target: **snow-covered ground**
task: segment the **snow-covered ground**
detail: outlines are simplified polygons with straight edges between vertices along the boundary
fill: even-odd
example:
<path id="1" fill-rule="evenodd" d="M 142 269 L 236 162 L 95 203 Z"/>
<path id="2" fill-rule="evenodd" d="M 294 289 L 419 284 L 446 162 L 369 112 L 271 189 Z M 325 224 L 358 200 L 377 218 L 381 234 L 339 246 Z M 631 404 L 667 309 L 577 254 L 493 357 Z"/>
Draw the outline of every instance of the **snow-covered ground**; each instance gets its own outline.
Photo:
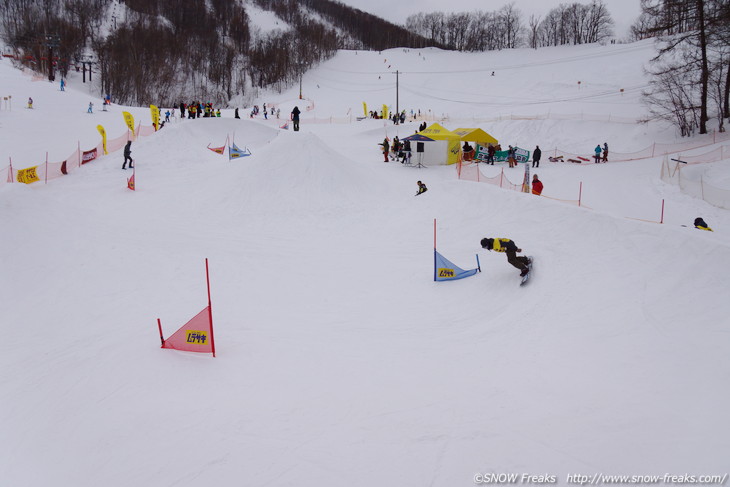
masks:
<path id="1" fill-rule="evenodd" d="M 296 103 L 303 111 L 301 132 L 279 130 L 283 120 L 235 119 L 231 108 L 219 119 L 177 120 L 133 144 L 137 191 L 128 190 L 120 150 L 47 183 L 0 185 L 0 323 L 3 338 L 0 342 L 0 485 L 13 487 L 246 486 L 469 486 L 490 474 L 546 474 L 567 485 L 570 475 L 726 475 L 730 470 L 729 365 L 730 214 L 660 181 L 661 157 L 596 165 L 548 162 L 551 149 L 587 154 L 604 141 L 618 154 L 638 151 L 656 143 L 683 142 L 670 126 L 625 122 L 645 115 L 639 99 L 652 44 L 646 43 L 461 54 L 432 49 L 342 53 L 303 77 L 304 100 L 298 100 L 299 87 L 260 99 L 288 114 Z M 10 157 L 16 170 L 96 146 L 100 123 L 112 139 L 124 133 L 123 109 L 149 126 L 148 108 L 114 106 L 102 113 L 100 99 L 74 76 L 65 90 L 14 70 L 7 60 L 0 61 L 0 96 L 13 96 L 0 113 L 0 171 Z M 365 101 L 373 109 L 395 104 L 395 69 L 399 74 L 399 108 L 449 116 L 442 124 L 450 129 L 479 126 L 505 144 L 545 151 L 538 171 L 548 197 L 575 201 L 581 182 L 584 207 L 457 179 L 455 166 L 408 167 L 382 161 L 377 142 L 415 132 L 418 121 L 399 126 L 380 120 L 355 121 Z M 168 336 L 207 305 L 204 259 L 209 258 L 217 357 L 160 349 L 156 318 Z M 525 288 L 503 254 L 485 252 L 478 244 L 482 237 L 509 237 L 536 260 L 534 276 Z M 433 219 L 437 219 L 439 251 L 464 269 L 473 267 L 478 252 L 483 272 L 457 282 L 433 282 Z M 222 145 L 228 135 L 254 155 L 232 161 L 205 148 Z M 727 187 L 727 161 L 708 164 L 705 176 Z M 710 234 L 691 227 L 698 215 L 716 230 Z M 513 115 L 574 115 L 521 121 Z M 522 167 L 504 171 L 514 183 L 522 180 Z M 428 193 L 414 198 L 419 178 L 428 185 Z M 485 177 L 500 173 L 497 166 L 482 169 Z M 97 107 L 94 114 L 85 113 L 89 100 Z M 35 109 L 23 108 L 32 95 Z"/>

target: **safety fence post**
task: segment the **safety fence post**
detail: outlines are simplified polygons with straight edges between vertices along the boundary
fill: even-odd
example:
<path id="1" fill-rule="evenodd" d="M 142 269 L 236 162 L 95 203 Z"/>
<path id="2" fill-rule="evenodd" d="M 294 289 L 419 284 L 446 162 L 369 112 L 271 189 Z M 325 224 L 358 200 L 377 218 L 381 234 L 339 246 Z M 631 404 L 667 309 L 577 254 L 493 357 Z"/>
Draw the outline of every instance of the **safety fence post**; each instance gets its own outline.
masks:
<path id="1" fill-rule="evenodd" d="M 579 185 L 579 193 L 578 204 L 579 208 L 581 206 L 582 194 L 582 180 Z"/>

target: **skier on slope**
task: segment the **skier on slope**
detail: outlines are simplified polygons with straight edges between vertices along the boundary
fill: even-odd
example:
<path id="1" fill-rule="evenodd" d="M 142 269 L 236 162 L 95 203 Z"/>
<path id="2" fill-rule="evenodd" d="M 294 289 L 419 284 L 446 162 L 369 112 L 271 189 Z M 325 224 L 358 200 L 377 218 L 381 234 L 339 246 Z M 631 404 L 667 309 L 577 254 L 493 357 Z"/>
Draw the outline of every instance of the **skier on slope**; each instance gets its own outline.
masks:
<path id="1" fill-rule="evenodd" d="M 295 106 L 291 113 L 291 119 L 293 122 L 293 130 L 295 131 L 299 131 L 300 110 L 299 110 L 298 106 Z"/>
<path id="2" fill-rule="evenodd" d="M 126 144 L 124 148 L 124 161 L 122 169 L 126 169 L 126 165 L 129 160 L 129 166 L 130 168 L 134 168 L 133 164 L 133 160 L 131 157 L 131 145 L 132 141 L 130 139 Z"/>
<path id="3" fill-rule="evenodd" d="M 421 180 L 417 181 L 418 188 L 419 188 L 415 196 L 417 196 L 427 191 L 427 187 L 426 186 Z"/>
<path id="4" fill-rule="evenodd" d="M 520 276 L 524 277 L 529 271 L 530 258 L 523 256 L 517 256 L 516 254 L 523 251 L 511 240 L 506 238 L 484 238 L 480 241 L 482 248 L 499 252 L 506 253 L 508 262 L 521 271 Z"/>

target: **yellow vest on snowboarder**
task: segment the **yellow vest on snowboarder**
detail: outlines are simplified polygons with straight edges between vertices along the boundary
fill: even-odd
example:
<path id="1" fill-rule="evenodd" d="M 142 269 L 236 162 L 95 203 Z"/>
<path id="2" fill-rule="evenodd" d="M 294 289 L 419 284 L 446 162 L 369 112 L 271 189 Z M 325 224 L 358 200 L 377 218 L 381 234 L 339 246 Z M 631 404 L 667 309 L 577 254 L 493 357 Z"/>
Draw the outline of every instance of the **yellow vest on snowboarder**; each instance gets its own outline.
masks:
<path id="1" fill-rule="evenodd" d="M 505 247 L 508 242 L 511 242 L 511 240 L 506 238 L 497 238 L 493 239 L 492 249 L 493 251 L 502 252 L 506 252 L 507 249 Z"/>

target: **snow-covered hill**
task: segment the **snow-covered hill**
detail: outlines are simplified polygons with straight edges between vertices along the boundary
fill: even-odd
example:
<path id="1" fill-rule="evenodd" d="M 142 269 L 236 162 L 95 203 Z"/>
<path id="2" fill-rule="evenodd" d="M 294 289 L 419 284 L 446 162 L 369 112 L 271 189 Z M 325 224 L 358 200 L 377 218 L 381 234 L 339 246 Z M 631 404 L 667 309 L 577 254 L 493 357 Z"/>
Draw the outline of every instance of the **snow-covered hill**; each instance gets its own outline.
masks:
<path id="1" fill-rule="evenodd" d="M 128 191 L 119 151 L 47 183 L 0 185 L 0 284 L 1 308 L 0 457 L 3 485 L 30 487 L 271 485 L 442 486 L 474 485 L 476 474 L 548 474 L 567 485 L 569 474 L 665 475 L 725 475 L 730 465 L 728 402 L 728 291 L 730 215 L 659 181 L 661 157 L 596 165 L 542 162 L 538 172 L 550 198 L 574 200 L 582 183 L 584 207 L 458 179 L 453 165 L 416 169 L 384 162 L 376 144 L 386 136 L 413 134 L 419 122 L 396 126 L 381 120 L 356 121 L 365 100 L 372 109 L 395 104 L 395 69 L 401 70 L 399 107 L 439 115 L 447 128 L 479 126 L 506 144 L 585 153 L 606 140 L 616 153 L 631 153 L 655 143 L 678 142 L 671 127 L 628 122 L 641 116 L 642 63 L 652 55 L 652 44 L 585 46 L 466 55 L 437 51 L 344 52 L 303 77 L 304 101 L 297 90 L 261 98 L 287 114 L 296 103 L 304 111 L 300 133 L 278 129 L 284 120 L 234 119 L 230 109 L 220 119 L 176 120 L 134 143 L 137 191 Z M 91 97 L 74 78 L 66 90 L 19 73 L 0 60 L 0 87 L 12 97 L 12 110 L 0 110 L 0 162 L 12 158 L 15 169 L 56 160 L 99 143 L 95 125 L 103 124 L 111 138 L 124 133 L 123 109 L 149 126 L 149 109 L 113 106 L 106 112 L 84 113 Z M 207 305 L 204 259 L 209 258 L 217 357 L 160 349 L 156 319 L 169 335 Z M 536 260 L 534 276 L 525 288 L 504 256 L 478 247 L 482 237 L 509 237 Z M 483 272 L 458 282 L 433 282 L 433 220 L 437 221 L 439 251 L 464 268 L 472 268 L 478 252 Z M 233 162 L 209 150 L 228 138 L 253 154 Z M 718 184 L 727 181 L 727 161 L 707 165 Z M 702 216 L 716 232 L 692 229 L 696 216 Z M 503 170 L 510 181 L 521 182 L 522 167 Z M 429 192 L 414 199 L 417 179 L 427 183 Z M 665 203 L 664 225 L 636 220 L 659 220 L 662 199 Z M 603 61 L 624 69 L 594 70 Z M 513 118 L 544 114 L 561 115 L 532 120 Z M 34 110 L 22 108 L 28 96 L 35 98 Z M 491 177 L 502 169 L 489 166 L 482 173 Z"/>

